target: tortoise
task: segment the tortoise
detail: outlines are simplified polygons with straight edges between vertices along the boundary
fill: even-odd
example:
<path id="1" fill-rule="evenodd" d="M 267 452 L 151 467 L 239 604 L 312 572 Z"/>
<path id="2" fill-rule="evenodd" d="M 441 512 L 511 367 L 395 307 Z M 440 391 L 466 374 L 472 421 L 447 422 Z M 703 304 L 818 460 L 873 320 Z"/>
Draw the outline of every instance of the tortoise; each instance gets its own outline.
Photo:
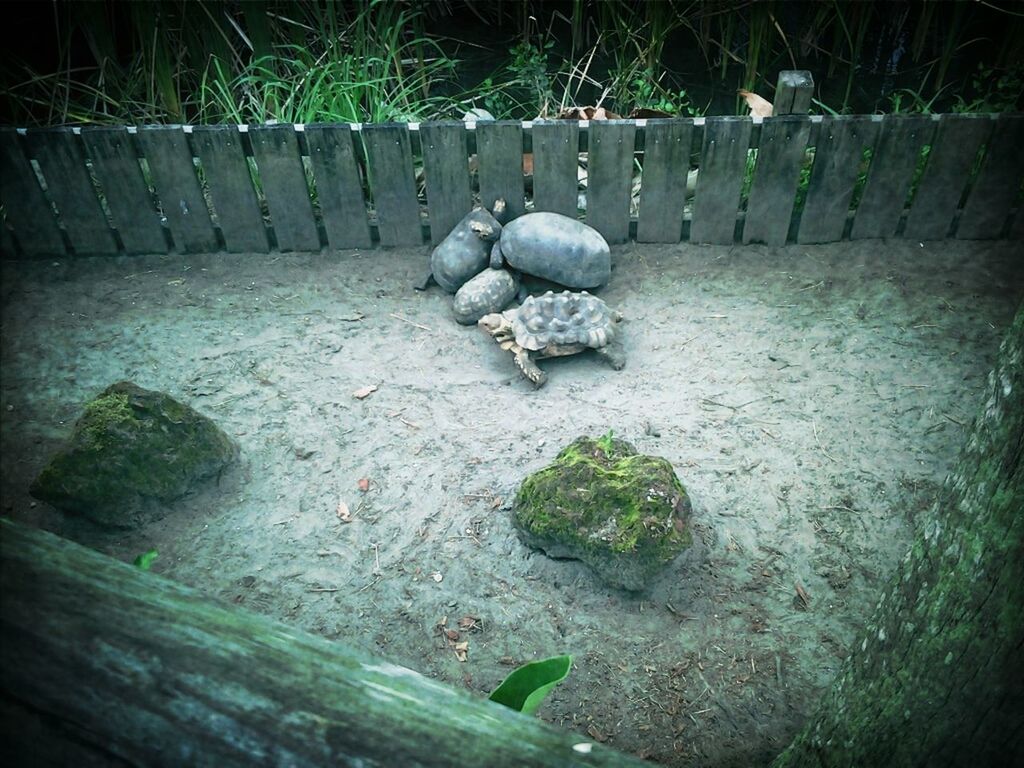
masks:
<path id="1" fill-rule="evenodd" d="M 515 270 L 551 281 L 572 289 L 594 288 L 609 282 L 611 267 L 610 249 L 604 237 L 595 229 L 573 218 L 553 212 L 536 212 L 521 216 L 503 226 L 498 239 L 491 248 L 490 261 L 491 268 L 500 268 L 505 262 Z"/>
<path id="2" fill-rule="evenodd" d="M 505 270 L 498 270 L 487 268 L 463 284 L 457 291 L 453 300 L 453 311 L 456 321 L 463 325 L 474 325 L 483 316 L 490 313 L 501 312 L 516 296 L 519 285 L 515 275 Z"/>
<path id="3" fill-rule="evenodd" d="M 493 337 L 501 348 L 512 353 L 522 374 L 538 388 L 544 385 L 548 376 L 535 364 L 535 359 L 573 355 L 593 348 L 614 370 L 621 370 L 625 364 L 624 350 L 616 338 L 616 326 L 623 318 L 619 312 L 610 309 L 604 301 L 584 291 L 555 293 L 550 291 L 539 297 L 528 297 L 520 307 L 503 312 L 484 315 L 477 324 Z"/>

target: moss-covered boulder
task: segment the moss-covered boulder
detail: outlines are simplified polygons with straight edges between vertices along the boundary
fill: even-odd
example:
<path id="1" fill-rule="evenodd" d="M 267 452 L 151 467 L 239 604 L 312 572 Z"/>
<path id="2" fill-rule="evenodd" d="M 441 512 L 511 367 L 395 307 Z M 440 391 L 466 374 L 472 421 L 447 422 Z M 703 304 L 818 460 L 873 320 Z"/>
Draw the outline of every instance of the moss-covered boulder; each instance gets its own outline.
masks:
<path id="1" fill-rule="evenodd" d="M 686 491 L 667 459 L 639 454 L 630 443 L 609 436 L 598 439 L 581 437 L 559 453 L 554 463 L 527 478 L 519 489 L 513 507 L 513 520 L 523 542 L 557 558 L 573 558 L 585 562 L 610 586 L 633 591 L 640 590 L 692 541 L 686 521 L 692 508 Z"/>
<path id="2" fill-rule="evenodd" d="M 210 420 L 164 393 L 143 389 L 130 382 L 119 382 L 109 387 L 85 406 L 84 412 L 75 425 L 69 443 L 54 456 L 29 489 L 33 496 L 66 512 L 85 516 L 102 525 L 128 528 L 137 524 L 154 503 L 167 503 L 183 495 L 200 480 L 218 474 L 238 456 L 237 448 L 227 435 Z"/>

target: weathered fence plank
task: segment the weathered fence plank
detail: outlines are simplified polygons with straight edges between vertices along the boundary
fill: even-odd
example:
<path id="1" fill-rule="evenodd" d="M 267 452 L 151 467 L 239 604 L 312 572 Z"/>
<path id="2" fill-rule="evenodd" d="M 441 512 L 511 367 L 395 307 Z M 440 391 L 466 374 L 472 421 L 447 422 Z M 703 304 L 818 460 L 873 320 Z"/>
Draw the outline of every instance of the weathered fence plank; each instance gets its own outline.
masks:
<path id="1" fill-rule="evenodd" d="M 746 170 L 752 122 L 748 117 L 709 117 L 706 121 L 690 234 L 691 241 L 697 243 L 730 244 L 734 242 L 734 234 L 742 187 Z"/>
<path id="2" fill-rule="evenodd" d="M 127 129 L 123 127 L 87 127 L 82 129 L 82 139 L 92 163 L 93 170 L 103 189 L 114 225 L 128 254 L 166 253 L 168 249 L 160 219 L 143 176 L 136 152 Z"/>
<path id="3" fill-rule="evenodd" d="M 240 132 L 236 126 L 196 126 L 193 130 L 193 144 L 205 174 L 205 179 L 226 247 L 229 252 L 267 252 L 269 248 L 266 229 L 247 163 Z"/>
<path id="4" fill-rule="evenodd" d="M 320 242 L 295 130 L 292 124 L 250 126 L 249 130 L 250 140 L 270 213 L 271 225 L 276 236 L 278 248 L 283 251 L 320 251 Z"/>
<path id="5" fill-rule="evenodd" d="M 56 204 L 67 234 L 75 253 L 79 255 L 111 255 L 117 253 L 117 245 L 86 167 L 84 154 L 71 128 L 28 130 L 27 137 L 29 149 L 39 164 L 50 196 Z"/>
<path id="6" fill-rule="evenodd" d="M 785 244 L 790 227 L 800 174 L 811 127 L 810 119 L 805 115 L 794 115 L 765 119 L 762 126 L 757 160 L 748 201 L 742 239 L 745 244 L 754 242 L 777 246 Z"/>
<path id="7" fill-rule="evenodd" d="M 24 254 L 28 256 L 63 256 L 66 252 L 64 242 L 50 204 L 45 197 L 31 165 L 22 150 L 20 138 L 14 128 L 0 128 L 0 202 L 4 205 L 7 219 Z"/>
<path id="8" fill-rule="evenodd" d="M 891 237 L 895 234 L 920 156 L 922 147 L 930 141 L 934 132 L 934 122 L 930 117 L 915 115 L 887 115 L 882 122 L 881 135 L 874 152 L 862 197 L 856 211 L 850 239 Z"/>
<path id="9" fill-rule="evenodd" d="M 692 119 L 653 119 L 647 121 L 643 158 L 638 219 L 637 238 L 638 242 L 653 242 L 676 243 L 681 239 L 693 124 Z"/>
<path id="10" fill-rule="evenodd" d="M 578 214 L 579 129 L 577 121 L 534 122 L 532 129 L 532 141 L 534 161 L 533 198 L 535 211 L 550 211 L 577 218 Z"/>
<path id="11" fill-rule="evenodd" d="M 509 219 L 521 216 L 525 211 L 522 125 L 517 121 L 477 122 L 476 133 L 479 187 L 481 203 L 489 209 L 497 199 L 505 199 Z"/>
<path id="12" fill-rule="evenodd" d="M 426 193 L 432 243 L 436 245 L 448 235 L 455 226 L 472 208 L 467 145 L 466 126 L 461 120 L 420 124 L 420 133 L 425 175 Z"/>
<path id="13" fill-rule="evenodd" d="M 994 239 L 1001 236 L 1003 228 L 1017 197 L 1024 173 L 1024 115 L 1007 113 L 999 116 L 993 134 L 990 139 L 980 172 L 970 193 L 957 228 L 956 237 L 963 239 Z"/>
<path id="14" fill-rule="evenodd" d="M 4 704 L 4 754 L 15 757 L 12 765 L 285 766 L 559 766 L 621 766 L 639 768 L 648 764 L 576 734 L 451 687 L 357 649 L 307 633 L 268 618 L 210 601 L 194 590 L 50 534 L 0 520 L 0 587 L 4 599 L 0 622 L 0 699 Z"/>
<path id="15" fill-rule="evenodd" d="M 137 137 L 151 174 L 161 208 L 177 250 L 186 253 L 209 253 L 219 250 L 216 235 L 198 179 L 187 137 L 181 126 L 147 126 L 139 129 Z"/>
<path id="16" fill-rule="evenodd" d="M 773 101 L 773 116 L 792 115 L 807 115 L 810 108 L 814 89 L 813 77 L 808 70 L 785 70 L 780 72 Z"/>
<path id="17" fill-rule="evenodd" d="M 910 208 L 904 232 L 905 237 L 924 240 L 945 238 L 949 232 L 980 147 L 991 133 L 994 123 L 987 115 L 943 115 L 929 153 L 928 161 Z"/>
<path id="18" fill-rule="evenodd" d="M 631 194 L 634 162 L 635 124 L 631 121 L 614 120 L 610 121 L 591 121 L 589 129 L 588 160 L 588 177 L 586 197 L 587 207 L 586 220 L 588 224 L 598 230 L 609 243 L 621 243 L 627 241 L 629 237 Z"/>
<path id="19" fill-rule="evenodd" d="M 412 161 L 410 138 L 405 124 L 364 125 L 362 133 L 368 157 L 370 183 L 377 219 L 378 230 L 381 244 L 386 246 L 419 245 L 423 242 L 419 205 Z"/>
<path id="20" fill-rule="evenodd" d="M 349 125 L 306 125 L 305 130 L 322 216 L 330 247 L 335 249 L 356 248 L 368 248 L 372 244 L 359 168 L 353 145 L 353 132 Z"/>
<path id="21" fill-rule="evenodd" d="M 873 148 L 878 136 L 881 121 L 868 116 L 829 116 L 821 124 L 815 150 L 815 156 L 800 222 L 798 237 L 798 243 L 824 243 L 838 241 L 842 238 L 865 150 Z"/>

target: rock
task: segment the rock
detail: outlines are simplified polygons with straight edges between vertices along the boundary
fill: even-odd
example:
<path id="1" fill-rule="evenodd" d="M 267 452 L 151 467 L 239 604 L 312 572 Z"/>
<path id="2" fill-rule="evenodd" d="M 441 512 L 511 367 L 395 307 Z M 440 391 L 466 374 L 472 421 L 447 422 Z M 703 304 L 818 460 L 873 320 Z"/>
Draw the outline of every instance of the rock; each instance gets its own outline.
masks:
<path id="1" fill-rule="evenodd" d="M 469 325 L 475 324 L 484 315 L 502 311 L 516 295 L 518 284 L 512 274 L 505 270 L 484 269 L 484 271 L 467 281 L 456 293 L 453 303 L 455 318 L 460 324 Z"/>
<path id="2" fill-rule="evenodd" d="M 472 211 L 461 220 L 431 253 L 431 271 L 434 279 L 441 288 L 449 293 L 455 293 L 466 282 L 487 267 L 492 245 L 500 236 L 503 227 L 487 210 L 480 208 Z"/>
<path id="3" fill-rule="evenodd" d="M 502 257 L 513 269 L 575 289 L 594 288 L 603 285 L 610 279 L 611 261 L 609 246 L 601 234 L 595 229 L 575 219 L 553 212 L 539 212 L 523 215 L 507 224 L 503 229 L 497 245 L 492 251 L 490 263 L 492 267 L 501 266 Z"/>
<path id="4" fill-rule="evenodd" d="M 630 443 L 609 436 L 597 440 L 581 437 L 560 452 L 553 464 L 528 477 L 519 488 L 513 507 L 513 521 L 522 540 L 529 546 L 543 550 L 549 557 L 578 559 L 590 566 L 607 585 L 631 591 L 642 590 L 656 574 L 692 543 L 687 521 L 691 508 L 687 492 L 666 459 L 639 454 Z"/>
<path id="5" fill-rule="evenodd" d="M 127 527 L 138 525 L 154 503 L 167 503 L 183 495 L 202 479 L 218 474 L 238 456 L 238 449 L 226 434 L 210 420 L 164 393 L 143 389 L 130 382 L 119 382 L 109 387 L 86 405 L 83 415 L 77 420 L 68 444 L 54 456 L 30 487 L 31 495 L 66 512 L 84 516 L 104 526 Z"/>

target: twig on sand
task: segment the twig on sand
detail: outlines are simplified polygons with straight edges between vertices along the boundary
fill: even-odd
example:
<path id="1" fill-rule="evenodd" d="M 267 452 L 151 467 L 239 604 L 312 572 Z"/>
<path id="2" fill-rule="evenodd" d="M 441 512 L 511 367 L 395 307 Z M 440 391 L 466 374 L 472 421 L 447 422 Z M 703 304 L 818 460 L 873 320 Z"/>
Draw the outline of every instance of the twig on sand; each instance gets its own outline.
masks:
<path id="1" fill-rule="evenodd" d="M 389 313 L 389 316 L 396 319 L 418 328 L 429 332 L 433 332 L 433 329 L 429 327 L 415 322 L 396 313 Z"/>
<path id="2" fill-rule="evenodd" d="M 812 426 L 814 437 L 819 449 L 823 455 L 834 463 L 838 463 L 837 459 L 836 459 L 827 452 L 822 445 L 819 438 L 818 433 L 816 426 L 816 422 L 812 421 Z"/>

